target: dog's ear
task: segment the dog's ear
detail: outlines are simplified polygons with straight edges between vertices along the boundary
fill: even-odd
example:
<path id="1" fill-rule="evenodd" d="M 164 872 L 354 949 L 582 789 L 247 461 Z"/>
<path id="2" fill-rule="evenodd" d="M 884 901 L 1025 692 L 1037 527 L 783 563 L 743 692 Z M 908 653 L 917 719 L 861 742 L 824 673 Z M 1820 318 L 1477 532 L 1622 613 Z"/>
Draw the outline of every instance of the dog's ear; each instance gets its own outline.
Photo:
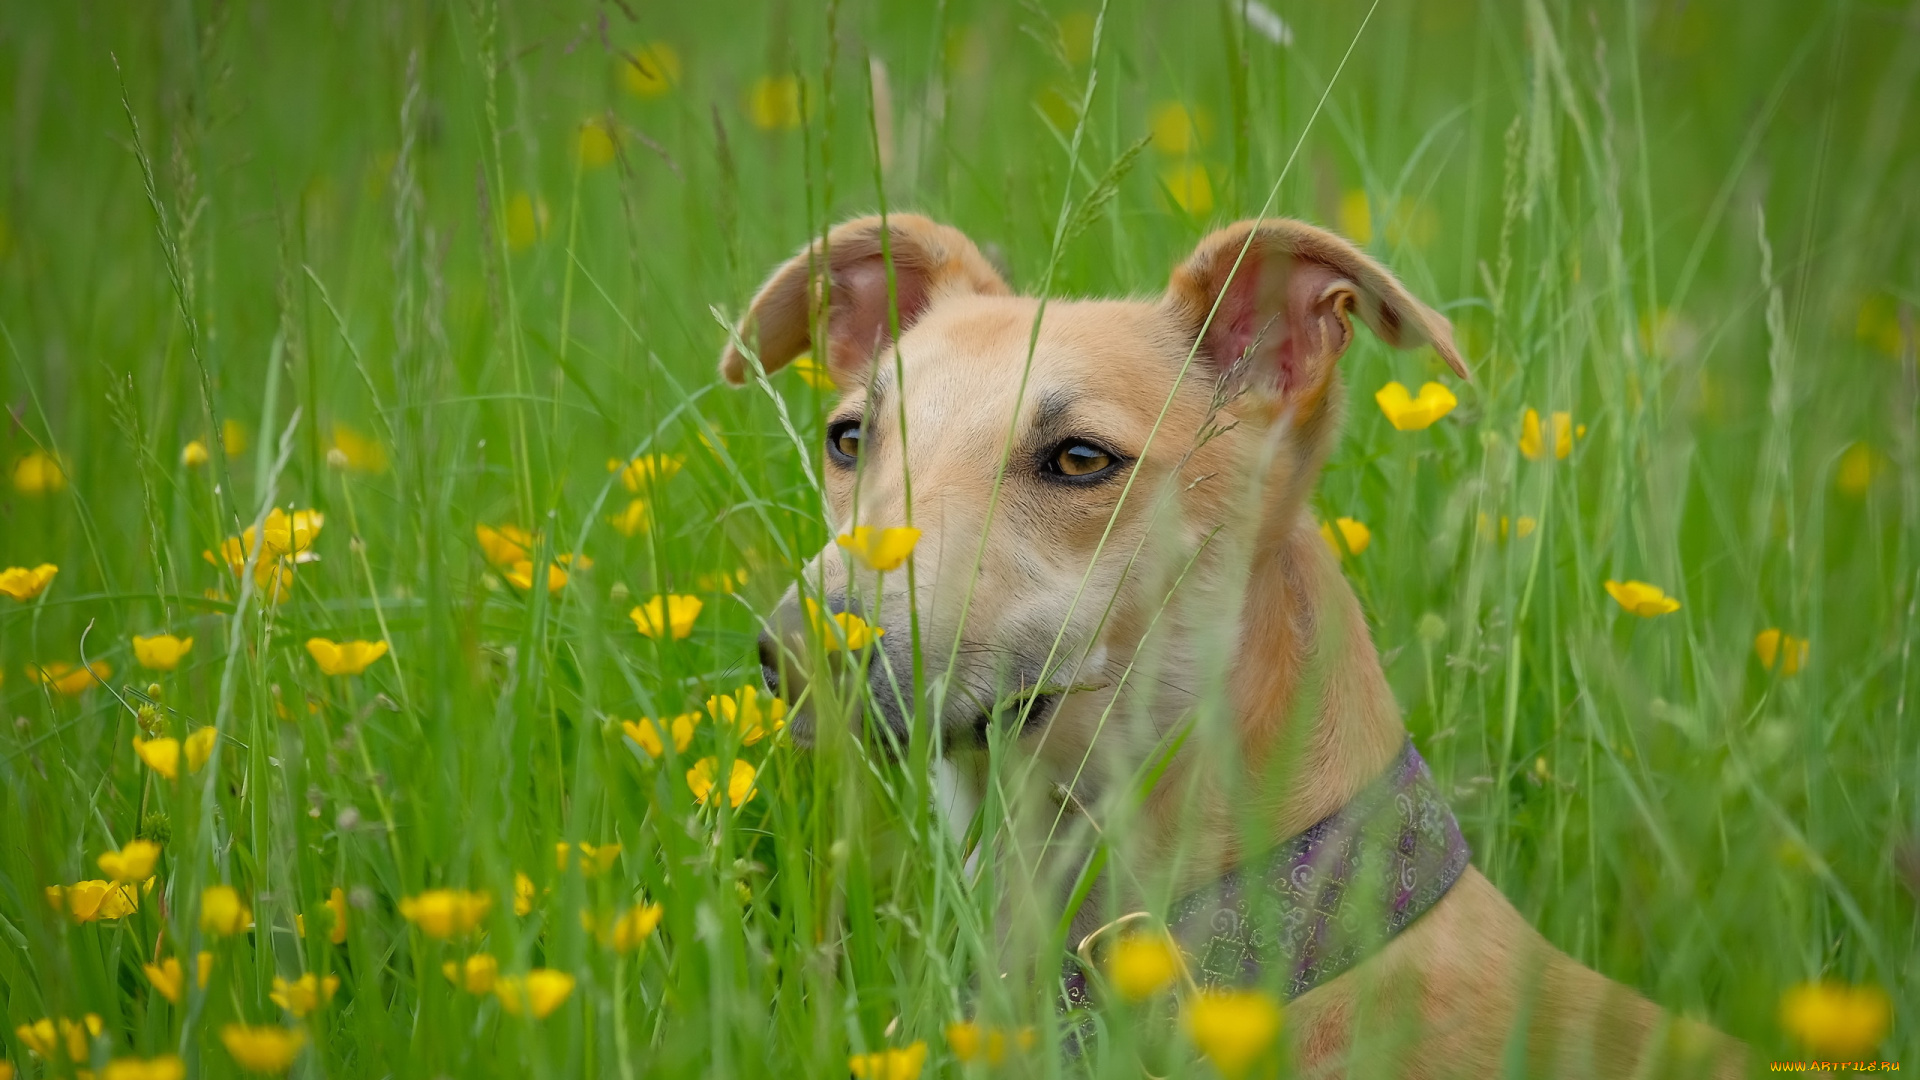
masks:
<path id="1" fill-rule="evenodd" d="M 883 227 L 881 217 L 863 217 L 840 224 L 775 270 L 756 295 L 738 328 L 738 340 L 755 346 L 761 364 L 770 374 L 810 348 L 820 352 L 812 338 L 824 311 L 826 344 L 821 360 L 836 383 L 844 387 L 864 381 L 869 364 L 891 338 L 886 256 L 891 255 L 899 327 L 903 332 L 941 296 L 965 294 L 1008 295 L 1009 288 L 971 240 L 957 230 L 914 214 L 891 214 L 885 219 L 886 249 L 882 247 Z M 729 383 L 744 384 L 749 368 L 747 360 L 731 341 L 721 354 L 720 372 Z"/>
<path id="2" fill-rule="evenodd" d="M 1356 312 L 1381 340 L 1402 349 L 1431 344 L 1459 377 L 1469 375 L 1455 347 L 1449 321 L 1408 294 L 1393 275 L 1348 242 L 1332 233 L 1287 218 L 1240 222 L 1206 237 L 1173 275 L 1164 303 L 1182 326 L 1201 337 L 1199 358 L 1221 374 L 1231 373 L 1261 405 L 1292 412 L 1296 421 L 1309 421 L 1320 408 L 1332 380 L 1333 367 L 1353 339 L 1349 312 Z"/>

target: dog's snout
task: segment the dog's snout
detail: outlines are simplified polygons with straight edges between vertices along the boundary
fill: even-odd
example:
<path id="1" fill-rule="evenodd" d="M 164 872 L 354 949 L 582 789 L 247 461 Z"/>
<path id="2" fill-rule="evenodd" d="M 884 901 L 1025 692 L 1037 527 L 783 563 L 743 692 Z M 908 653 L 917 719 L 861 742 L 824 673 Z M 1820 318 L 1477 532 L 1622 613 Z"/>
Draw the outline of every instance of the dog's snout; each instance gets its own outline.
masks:
<path id="1" fill-rule="evenodd" d="M 769 692 L 776 696 L 781 696 L 783 688 L 782 667 L 779 644 L 770 633 L 762 633 L 758 640 L 758 652 L 763 682 Z"/>

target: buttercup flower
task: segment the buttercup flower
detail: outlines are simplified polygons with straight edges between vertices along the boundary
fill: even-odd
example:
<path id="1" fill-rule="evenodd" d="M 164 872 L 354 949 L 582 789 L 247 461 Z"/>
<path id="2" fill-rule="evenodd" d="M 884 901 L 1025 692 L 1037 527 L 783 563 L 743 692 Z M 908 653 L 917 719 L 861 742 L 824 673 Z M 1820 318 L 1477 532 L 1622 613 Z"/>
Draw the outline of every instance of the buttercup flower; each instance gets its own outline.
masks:
<path id="1" fill-rule="evenodd" d="M 516 252 L 528 249 L 545 237 L 549 229 L 550 212 L 544 200 L 523 192 L 512 195 L 506 206 L 505 233 L 511 250 Z"/>
<path id="2" fill-rule="evenodd" d="M 143 970 L 154 990 L 169 1002 L 175 1004 L 179 1003 L 184 985 L 184 975 L 181 963 L 177 958 L 168 957 L 159 964 L 143 964 Z"/>
<path id="3" fill-rule="evenodd" d="M 493 897 L 485 892 L 448 889 L 432 889 L 400 901 L 400 911 L 404 918 L 413 923 L 427 936 L 442 940 L 471 932 L 483 922 L 492 905 Z"/>
<path id="4" fill-rule="evenodd" d="M 1159 993 L 1171 984 L 1179 974 L 1181 961 L 1171 940 L 1163 933 L 1130 933 L 1122 936 L 1115 944 L 1107 966 L 1107 976 L 1121 996 L 1130 1001 L 1139 1002 Z"/>
<path id="5" fill-rule="evenodd" d="M 596 846 L 583 841 L 576 845 L 581 859 L 580 863 L 583 876 L 593 877 L 611 868 L 622 850 L 622 845 L 614 844 Z M 563 842 L 556 843 L 556 869 L 564 872 L 570 864 L 574 848 Z"/>
<path id="6" fill-rule="evenodd" d="M 93 687 L 97 682 L 111 677 L 112 667 L 104 661 L 95 661 L 84 668 L 65 662 L 57 661 L 41 666 L 29 665 L 26 670 L 30 678 L 60 694 L 67 696 L 76 696 Z"/>
<path id="7" fill-rule="evenodd" d="M 1806 666 L 1811 644 L 1806 639 L 1785 634 L 1777 628 L 1770 628 L 1758 633 L 1754 643 L 1755 650 L 1766 670 L 1777 670 L 1784 676 L 1793 676 Z"/>
<path id="8" fill-rule="evenodd" d="M 0 594 L 22 603 L 29 601 L 39 596 L 47 587 L 58 572 L 58 566 L 48 563 L 44 563 L 31 569 L 20 567 L 11 567 L 0 571 Z"/>
<path id="9" fill-rule="evenodd" d="M 514 1016 L 530 1015 L 535 1019 L 544 1019 L 556 1010 L 568 999 L 575 985 L 575 977 L 565 972 L 546 968 L 530 970 L 525 976 L 507 976 L 499 978 L 492 989 L 504 1012 Z"/>
<path id="10" fill-rule="evenodd" d="M 576 136 L 576 157 L 583 168 L 597 168 L 612 162 L 616 155 L 616 132 L 604 116 L 594 116 L 582 121 L 578 128 Z"/>
<path id="11" fill-rule="evenodd" d="M 1012 1032 L 999 1028 L 984 1026 L 972 1021 L 963 1021 L 949 1024 L 945 1031 L 949 1048 L 956 1059 L 963 1063 L 982 1062 L 995 1067 L 1006 1059 L 1010 1045 L 1022 1053 L 1031 1050 L 1037 1040 L 1033 1028 L 1024 1027 Z"/>
<path id="12" fill-rule="evenodd" d="M 744 761 L 736 759 L 732 764 L 726 795 L 730 806 L 736 808 L 758 793 L 755 784 L 756 770 Z M 717 758 L 705 757 L 696 762 L 686 775 L 687 782 L 697 802 L 706 805 L 714 791 L 717 766 Z"/>
<path id="13" fill-rule="evenodd" d="M 616 918 L 608 935 L 603 939 L 603 943 L 616 951 L 625 952 L 638 948 L 651 937 L 662 919 L 664 910 L 661 904 L 636 905 Z"/>
<path id="14" fill-rule="evenodd" d="M 388 644 L 384 641 L 371 642 L 360 640 L 338 643 L 318 637 L 307 640 L 307 650 L 325 674 L 331 676 L 356 676 L 363 673 L 369 666 L 388 652 Z"/>
<path id="15" fill-rule="evenodd" d="M 1281 1029 L 1283 1014 L 1279 1003 L 1265 993 L 1246 991 L 1215 991 L 1200 994 L 1185 1004 L 1182 1010 L 1183 1025 L 1194 1043 L 1224 1077 L 1234 1080 L 1246 1074 L 1253 1065 L 1269 1051 Z"/>
<path id="16" fill-rule="evenodd" d="M 339 887 L 333 887 L 324 905 L 331 912 L 332 920 L 329 932 L 329 941 L 336 945 L 344 943 L 347 935 L 348 917 L 345 891 Z"/>
<path id="17" fill-rule="evenodd" d="M 1180 102 L 1172 101 L 1155 106 L 1149 114 L 1149 129 L 1153 147 L 1157 152 L 1172 156 L 1183 156 L 1197 151 L 1210 139 L 1213 127 L 1211 117 L 1204 109 L 1192 110 Z"/>
<path id="18" fill-rule="evenodd" d="M 218 736 L 217 728 L 210 726 L 198 729 L 188 736 L 181 746 L 190 772 L 197 772 L 209 760 Z"/>
<path id="19" fill-rule="evenodd" d="M 1385 416 L 1396 430 L 1412 431 L 1425 429 L 1452 411 L 1458 404 L 1457 397 L 1444 385 L 1431 381 L 1423 384 L 1417 397 L 1413 396 L 1403 384 L 1393 380 L 1376 392 L 1375 399 Z"/>
<path id="20" fill-rule="evenodd" d="M 1543 430 L 1539 413 L 1532 408 L 1527 408 L 1523 414 L 1518 446 L 1522 454 L 1530 460 L 1538 461 L 1543 459 L 1546 453 Z M 1553 456 L 1560 461 L 1570 456 L 1576 437 L 1585 437 L 1586 425 L 1573 425 L 1570 412 L 1556 411 L 1551 414 L 1553 437 Z"/>
<path id="21" fill-rule="evenodd" d="M 1844 493 L 1857 498 L 1866 494 L 1876 477 L 1886 470 L 1886 461 L 1866 442 L 1855 442 L 1842 454 L 1835 475 L 1836 486 Z"/>
<path id="22" fill-rule="evenodd" d="M 630 93 L 642 98 L 655 98 L 669 93 L 681 79 L 681 63 L 677 53 L 671 46 L 663 42 L 651 42 L 621 55 L 620 67 L 623 84 Z"/>
<path id="23" fill-rule="evenodd" d="M 739 588 L 744 586 L 748 579 L 748 572 L 744 567 L 735 571 L 720 571 L 716 573 L 699 575 L 696 579 L 696 586 L 703 591 L 716 591 L 731 595 Z"/>
<path id="24" fill-rule="evenodd" d="M 762 77 L 754 82 L 747 92 L 744 107 L 750 121 L 761 130 L 780 130 L 798 127 L 802 121 L 802 104 L 800 83 L 793 75 Z"/>
<path id="25" fill-rule="evenodd" d="M 226 1024 L 220 1030 L 220 1041 L 235 1062 L 250 1072 L 271 1075 L 281 1074 L 289 1069 L 305 1044 L 306 1035 L 303 1029 L 236 1024 Z"/>
<path id="26" fill-rule="evenodd" d="M 780 697 L 771 697 L 762 708 L 759 688 L 749 684 L 744 685 L 732 694 L 711 696 L 705 704 L 715 723 L 733 728 L 743 746 L 754 744 L 770 733 L 782 729 L 788 704 Z"/>
<path id="27" fill-rule="evenodd" d="M 167 780 L 173 780 L 177 778 L 181 747 L 178 740 L 170 737 L 146 740 L 135 734 L 132 744 L 137 757 L 151 769 Z"/>
<path id="28" fill-rule="evenodd" d="M 1167 166 L 1160 172 L 1160 182 L 1166 194 L 1182 211 L 1193 217 L 1205 217 L 1214 208 L 1214 197 L 1209 174 L 1205 166 L 1196 161 Z"/>
<path id="29" fill-rule="evenodd" d="M 190 637 L 182 639 L 170 633 L 144 637 L 135 634 L 131 639 L 136 661 L 141 666 L 150 670 L 163 671 L 175 670 L 183 657 L 192 649 L 194 639 Z"/>
<path id="30" fill-rule="evenodd" d="M 78 1021 L 67 1018 L 46 1018 L 16 1027 L 15 1032 L 19 1040 L 28 1050 L 44 1059 L 51 1060 L 63 1052 L 72 1062 L 83 1063 L 89 1059 L 88 1043 L 91 1038 L 99 1035 L 103 1029 L 102 1018 L 96 1014 L 87 1013 Z"/>
<path id="31" fill-rule="evenodd" d="M 222 421 L 221 430 L 221 441 L 225 455 L 230 458 L 237 457 L 245 452 L 249 444 L 249 431 L 246 425 L 238 420 L 229 418 Z"/>
<path id="32" fill-rule="evenodd" d="M 629 612 L 640 634 L 651 638 L 669 635 L 676 640 L 691 636 L 694 622 L 703 607 L 703 601 L 697 596 L 686 595 L 654 596 Z"/>
<path id="33" fill-rule="evenodd" d="M 909 527 L 896 527 L 877 529 L 870 526 L 856 526 L 850 534 L 841 534 L 836 539 L 836 544 L 851 554 L 862 564 L 873 570 L 884 572 L 896 570 L 913 551 L 921 534 L 920 530 Z"/>
<path id="34" fill-rule="evenodd" d="M 1534 517 L 1525 514 L 1511 520 L 1506 514 L 1499 517 L 1496 530 L 1494 520 L 1484 513 L 1480 513 L 1477 520 L 1478 531 L 1482 539 L 1506 541 L 1511 535 L 1519 539 L 1525 539 L 1536 530 L 1538 523 Z"/>
<path id="35" fill-rule="evenodd" d="M 213 885 L 202 892 L 199 925 L 204 932 L 221 936 L 232 936 L 245 930 L 253 924 L 253 916 L 237 890 L 230 885 Z"/>
<path id="36" fill-rule="evenodd" d="M 442 971 L 446 978 L 458 988 L 468 993 L 478 995 L 491 992 L 494 988 L 498 973 L 498 960 L 488 953 L 475 953 L 460 961 L 449 960 L 442 964 Z"/>
<path id="37" fill-rule="evenodd" d="M 522 591 L 530 591 L 534 585 L 533 566 L 531 560 L 520 560 L 503 574 L 504 579 Z M 557 565 L 550 564 L 547 568 L 546 585 L 549 593 L 557 592 L 566 585 L 569 579 L 568 572 Z"/>
<path id="38" fill-rule="evenodd" d="M 1320 532 L 1324 541 L 1337 557 L 1349 552 L 1355 555 L 1364 552 L 1371 542 L 1371 531 L 1366 525 L 1350 517 L 1339 517 L 1332 523 L 1323 522 L 1320 526 Z M 1336 524 L 1339 530 L 1338 540 L 1333 529 Z M 1344 552 L 1340 541 L 1344 541 Z"/>
<path id="39" fill-rule="evenodd" d="M 301 510 L 290 514 L 277 507 L 269 511 L 264 521 L 261 534 L 265 542 L 267 553 L 276 556 L 294 556 L 308 551 L 324 525 L 324 515 L 314 510 Z"/>
<path id="40" fill-rule="evenodd" d="M 56 910 L 64 910 L 77 922 L 112 921 L 132 913 L 138 909 L 138 891 L 131 885 L 93 879 L 74 883 L 70 886 L 50 886 L 44 891 L 49 902 Z"/>
<path id="41" fill-rule="evenodd" d="M 1657 586 L 1638 581 L 1620 582 L 1609 580 L 1605 582 L 1605 589 L 1625 611 L 1643 618 L 1651 618 L 1678 610 L 1681 606 L 1679 601 L 1668 596 Z"/>
<path id="42" fill-rule="evenodd" d="M 535 885 L 526 873 L 515 871 L 513 909 L 517 916 L 525 916 L 532 911 L 536 895 Z"/>
<path id="43" fill-rule="evenodd" d="M 386 472 L 389 463 L 386 449 L 378 440 L 342 423 L 336 422 L 331 427 L 332 438 L 329 457 L 337 452 L 339 460 L 345 468 L 364 473 L 377 474 Z"/>
<path id="44" fill-rule="evenodd" d="M 835 385 L 829 372 L 808 353 L 804 353 L 789 362 L 789 368 L 801 379 L 816 390 L 827 391 L 834 389 Z"/>
<path id="45" fill-rule="evenodd" d="M 185 444 L 180 455 L 180 463 L 184 466 L 190 468 L 198 468 L 207 465 L 210 459 L 208 448 L 202 440 L 194 439 Z"/>
<path id="46" fill-rule="evenodd" d="M 684 752 L 692 740 L 698 719 L 697 714 L 688 713 L 675 716 L 671 720 L 658 723 L 651 718 L 642 718 L 639 722 L 627 721 L 621 722 L 622 731 L 651 757 L 658 758 L 664 754 L 664 744 L 661 733 L 662 723 L 670 731 L 676 753 Z"/>
<path id="47" fill-rule="evenodd" d="M 175 1055 L 161 1055 L 151 1058 L 124 1057 L 111 1060 L 97 1075 L 100 1080 L 182 1080 L 187 1075 L 183 1060 Z"/>
<path id="48" fill-rule="evenodd" d="M 1850 986 L 1839 982 L 1824 981 L 1804 983 L 1789 989 L 1782 997 L 1780 1009 L 1781 1026 L 1795 1039 L 1817 1053 L 1845 1059 L 1864 1058 L 1887 1037 L 1891 1021 L 1891 1002 L 1885 991 L 1874 985 Z"/>
<path id="49" fill-rule="evenodd" d="M 853 1076 L 859 1080 L 917 1080 L 923 1070 L 927 1056 L 927 1044 L 923 1041 L 917 1041 L 903 1048 L 891 1048 L 867 1054 L 852 1055 L 849 1060 L 849 1068 Z"/>
<path id="50" fill-rule="evenodd" d="M 18 493 L 31 496 L 56 493 L 63 489 L 67 481 L 66 470 L 59 459 L 41 450 L 36 449 L 19 458 L 14 465 L 12 473 L 13 484 Z"/>
<path id="51" fill-rule="evenodd" d="M 303 1018 L 331 1001 L 340 983 L 338 976 L 330 975 L 321 978 L 311 973 L 307 973 L 292 981 L 275 975 L 269 999 L 292 1014 L 296 1019 Z"/>
<path id="52" fill-rule="evenodd" d="M 135 839 L 119 850 L 102 853 L 97 859 L 100 869 L 113 880 L 123 884 L 141 882 L 152 876 L 161 849 L 159 844 L 143 839 Z"/>
<path id="53" fill-rule="evenodd" d="M 851 612 L 835 612 L 828 618 L 822 618 L 820 605 L 811 598 L 804 598 L 804 604 L 811 625 L 829 652 L 845 650 L 858 651 L 874 643 L 887 632 L 885 628 L 869 624 L 858 614 Z"/>
<path id="54" fill-rule="evenodd" d="M 646 531 L 649 527 L 648 504 L 645 499 L 635 498 L 629 501 L 624 508 L 607 519 L 614 529 L 624 536 L 631 537 Z"/>
<path id="55" fill-rule="evenodd" d="M 629 493 L 641 494 L 657 485 L 663 484 L 679 472 L 684 464 L 684 457 L 680 455 L 655 454 L 636 457 L 626 463 L 610 458 L 607 464 L 609 472 L 618 472 L 620 481 Z"/>
<path id="56" fill-rule="evenodd" d="M 475 533 L 487 562 L 497 567 L 510 567 L 519 562 L 529 560 L 535 538 L 525 530 L 510 524 L 491 527 L 483 524 L 476 526 Z"/>

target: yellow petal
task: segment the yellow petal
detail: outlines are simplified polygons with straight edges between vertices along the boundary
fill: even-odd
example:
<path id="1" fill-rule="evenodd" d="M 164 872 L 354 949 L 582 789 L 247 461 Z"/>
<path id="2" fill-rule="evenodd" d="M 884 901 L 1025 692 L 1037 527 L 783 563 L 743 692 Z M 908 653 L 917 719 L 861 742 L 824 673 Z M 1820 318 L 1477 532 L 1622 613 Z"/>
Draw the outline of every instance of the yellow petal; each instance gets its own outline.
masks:
<path id="1" fill-rule="evenodd" d="M 1194 1043 L 1224 1077 L 1233 1080 L 1245 1075 L 1272 1047 L 1281 1029 L 1283 1014 L 1279 1003 L 1264 993 L 1248 991 L 1208 991 L 1186 1003 L 1182 1011 L 1183 1026 Z"/>

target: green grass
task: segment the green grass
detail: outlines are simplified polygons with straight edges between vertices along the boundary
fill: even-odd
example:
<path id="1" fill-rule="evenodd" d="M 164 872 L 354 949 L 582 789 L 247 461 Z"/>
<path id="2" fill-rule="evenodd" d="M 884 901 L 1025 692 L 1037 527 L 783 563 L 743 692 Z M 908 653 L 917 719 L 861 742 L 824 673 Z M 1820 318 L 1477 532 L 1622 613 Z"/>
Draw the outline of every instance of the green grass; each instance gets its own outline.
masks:
<path id="1" fill-rule="evenodd" d="M 705 723 L 684 757 L 737 754 L 763 768 L 757 795 L 736 812 L 696 808 L 678 763 L 651 764 L 610 721 L 676 715 L 759 678 L 752 645 L 763 613 L 828 537 L 811 487 L 827 399 L 789 372 L 768 395 L 720 388 L 712 367 L 724 330 L 767 269 L 833 221 L 880 206 L 927 211 L 995 247 L 1018 287 L 1064 295 L 1152 294 L 1206 229 L 1262 207 L 1347 230 L 1455 321 L 1475 376 L 1454 413 L 1423 433 L 1394 432 L 1370 401 L 1380 384 L 1440 378 L 1438 360 L 1361 340 L 1342 363 L 1354 404 L 1316 509 L 1371 525 L 1372 546 L 1346 561 L 1411 730 L 1452 794 L 1480 866 L 1559 947 L 1661 1002 L 1751 1041 L 1760 1058 L 1803 1056 L 1777 1024 L 1781 991 L 1813 977 L 1884 986 L 1896 1011 L 1878 1057 L 1915 1062 L 1920 745 L 1920 472 L 1913 313 L 1920 302 L 1920 29 L 1910 5 L 1705 2 L 1284 4 L 1290 46 L 1248 28 L 1236 3 L 1112 3 L 1094 46 L 1092 11 L 988 3 L 630 6 L 626 5 L 19 5 L 0 20 L 0 400 L 0 465 L 43 451 L 65 462 L 61 490 L 0 494 L 0 567 L 59 564 L 43 597 L 0 604 L 0 1051 L 27 1076 L 66 1074 L 27 1053 L 15 1025 L 98 1013 L 90 1057 L 181 1053 L 197 1076 L 240 1075 L 216 1034 L 227 1023 L 295 1023 L 268 999 L 274 974 L 338 973 L 339 997 L 311 1018 L 296 1076 L 845 1076 L 850 1052 L 928 1040 L 929 1074 L 956 1075 L 941 1028 L 972 1012 L 1042 1031 L 1015 1073 L 1138 1075 L 1140 1052 L 1180 1075 L 1209 1075 L 1169 1029 L 1120 1022 L 1082 1059 L 1060 1056 L 1050 988 L 997 978 L 995 895 L 963 884 L 960 852 L 928 810 L 927 774 L 851 751 L 810 757 L 778 739 L 724 747 Z M 469 950 L 409 930 L 398 901 L 440 885 L 491 892 L 484 945 L 508 972 L 544 965 L 578 977 L 567 1003 L 536 1023 L 450 986 L 439 966 Z M 278 606 L 201 557 L 274 506 L 319 509 L 326 525 Z M 74 924 L 42 899 L 139 833 L 166 839 L 156 887 L 127 918 Z M 473 530 L 507 522 L 539 531 L 538 548 L 594 560 L 551 597 L 503 585 Z M 131 750 L 150 681 L 170 735 L 218 725 L 215 760 L 165 784 Z M 1168 102 L 1202 117 L 1188 152 L 1151 145 L 1075 236 L 1055 238 Z M 685 456 L 682 472 L 648 490 L 653 528 L 627 538 L 606 522 L 633 498 L 605 462 L 651 452 Z M 1514 453 L 1525 408 L 1569 411 L 1585 430 L 1567 461 L 1537 464 Z M 576 911 L 620 912 L 644 895 L 665 917 L 643 950 L 616 954 L 583 929 Z M 690 638 L 643 639 L 625 612 L 662 591 L 705 598 Z M 358 677 L 323 677 L 302 644 L 312 637 L 391 641 L 392 653 Z M 171 1006 L 150 989 L 142 962 L 212 950 L 213 981 Z M 217 940 L 198 929 L 200 892 L 219 881 L 250 899 L 257 929 Z M 1660 583 L 1685 606 L 1652 621 L 1624 616 L 1601 589 L 1608 577 Z M 664 94 L 631 93 L 616 54 L 669 44 L 679 72 Z M 1812 641 L 1806 670 L 1784 679 L 1755 659 L 1754 635 L 1771 626 Z M 82 658 L 114 674 L 72 697 L 36 685 L 27 666 Z M 129 637 L 169 630 L 196 640 L 176 672 L 141 672 Z M 792 77 L 802 124 L 756 127 L 753 83 Z M 623 845 L 607 874 L 555 871 L 556 842 Z M 380 444 L 380 471 L 329 467 L 336 423 Z M 582 165 L 578 125 L 593 116 L 616 124 L 616 159 Z M 346 943 L 290 929 L 328 926 L 332 888 L 350 897 Z M 537 884 L 534 914 L 510 913 L 516 870 Z M 249 437 L 234 454 L 209 435 L 231 421 Z M 1497 521 L 1527 515 L 1538 531 L 1499 540 Z M 216 446 L 206 466 L 180 463 L 191 439 Z M 711 579 L 744 568 L 747 584 L 730 596 Z"/>

